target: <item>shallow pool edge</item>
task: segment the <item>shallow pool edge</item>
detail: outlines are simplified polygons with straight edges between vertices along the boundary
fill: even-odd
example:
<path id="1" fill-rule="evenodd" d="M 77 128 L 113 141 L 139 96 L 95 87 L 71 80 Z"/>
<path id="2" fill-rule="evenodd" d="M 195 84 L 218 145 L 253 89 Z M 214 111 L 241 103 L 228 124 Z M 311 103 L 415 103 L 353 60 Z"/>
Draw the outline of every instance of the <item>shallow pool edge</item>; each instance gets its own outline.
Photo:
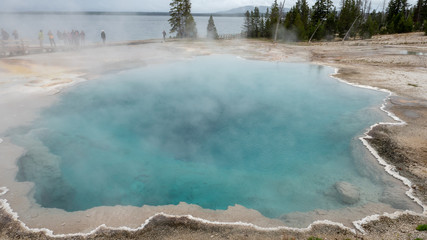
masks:
<path id="1" fill-rule="evenodd" d="M 378 219 L 383 216 L 392 218 L 393 219 L 405 214 L 411 214 L 417 216 L 424 216 L 427 212 L 427 206 L 423 204 L 421 200 L 416 197 L 412 188 L 413 184 L 410 180 L 402 176 L 396 171 L 394 166 L 387 163 L 384 159 L 380 157 L 377 151 L 368 143 L 367 139 L 373 138 L 368 134 L 375 126 L 382 125 L 405 125 L 408 124 L 386 109 L 385 103 L 394 93 L 388 90 L 369 86 L 351 83 L 334 76 L 339 71 L 335 67 L 335 73 L 331 74 L 330 77 L 353 86 L 385 92 L 389 94 L 385 99 L 380 109 L 396 122 L 380 122 L 370 126 L 363 136 L 359 138 L 363 144 L 384 168 L 386 172 L 404 183 L 403 184 L 409 187 L 409 189 L 405 194 L 424 209 L 422 214 L 411 211 L 397 211 L 393 213 L 388 213 L 371 215 L 359 220 L 353 222 L 355 229 L 344 226 L 344 224 L 325 220 L 315 221 L 306 228 L 295 228 L 283 226 L 277 227 L 261 227 L 251 223 L 241 222 L 228 222 L 212 221 L 190 215 L 172 215 L 161 212 L 159 212 L 146 219 L 144 223 L 140 227 L 132 228 L 124 226 L 122 227 L 109 227 L 103 224 L 86 233 L 56 234 L 51 230 L 47 228 L 31 228 L 19 219 L 18 213 L 14 212 L 7 200 L 8 199 L 0 199 L 0 207 L 6 211 L 16 221 L 25 229 L 32 232 L 42 232 L 51 237 L 65 237 L 88 236 L 96 232 L 101 229 L 136 231 L 141 230 L 157 216 L 174 217 L 186 217 L 192 220 L 207 224 L 219 225 L 242 226 L 251 227 L 257 230 L 265 231 L 290 230 L 303 232 L 310 231 L 314 225 L 321 224 L 333 225 L 352 232 L 355 233 L 358 231 L 365 233 L 362 225 Z M 6 187 L 0 187 L 0 198 L 10 190 Z M 0 138 L 0 145 L 2 142 Z"/>

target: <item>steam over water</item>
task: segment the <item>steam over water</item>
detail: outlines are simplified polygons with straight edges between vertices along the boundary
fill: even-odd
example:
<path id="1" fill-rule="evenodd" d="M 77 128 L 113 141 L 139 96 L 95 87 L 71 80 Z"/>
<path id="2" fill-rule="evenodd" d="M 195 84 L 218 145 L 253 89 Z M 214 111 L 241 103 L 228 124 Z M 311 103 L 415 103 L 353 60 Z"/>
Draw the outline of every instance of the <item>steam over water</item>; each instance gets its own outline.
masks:
<path id="1" fill-rule="evenodd" d="M 101 42 L 100 34 L 101 30 L 105 30 L 107 37 L 107 41 L 119 41 L 149 39 L 158 39 L 162 38 L 162 31 L 165 30 L 169 35 L 170 25 L 168 21 L 169 16 L 154 16 L 132 15 L 88 15 L 82 14 L 78 15 L 66 14 L 48 14 L 44 15 L 32 14 L 0 14 L 0 19 L 1 27 L 10 34 L 16 29 L 23 40 L 33 40 L 33 43 L 38 43 L 38 34 L 41 29 L 46 35 L 50 29 L 54 33 L 57 44 L 63 44 L 57 37 L 56 33 L 58 30 L 62 32 L 66 31 L 68 32 L 72 30 L 85 31 L 87 42 Z M 244 21 L 244 17 L 225 17 L 215 16 L 214 20 L 219 34 L 237 34 L 241 32 Z M 202 38 L 206 37 L 209 16 L 194 16 L 198 32 L 198 36 Z M 45 35 L 45 44 L 49 43 Z M 175 33 L 170 36 L 175 36 Z"/>
<path id="2" fill-rule="evenodd" d="M 15 137 L 17 143 L 26 147 L 29 151 L 19 161 L 18 181 L 35 181 L 35 200 L 44 207 L 55 207 L 73 211 L 106 205 L 163 205 L 187 202 L 211 209 L 225 209 L 231 205 L 239 204 L 259 211 L 265 216 L 276 217 L 289 212 L 319 209 L 336 209 L 348 206 L 335 196 L 333 185 L 343 180 L 359 188 L 361 200 L 353 205 L 379 202 L 385 187 L 381 179 L 368 173 L 373 166 L 361 166 L 363 154 L 355 154 L 355 147 L 362 144 L 355 138 L 383 116 L 376 110 L 387 94 L 349 86 L 328 77 L 332 69 L 313 65 L 251 61 L 228 56 L 210 56 L 177 63 L 152 66 L 109 75 L 81 84 L 65 93 L 56 105 L 44 111 L 40 119 L 22 134 Z"/>

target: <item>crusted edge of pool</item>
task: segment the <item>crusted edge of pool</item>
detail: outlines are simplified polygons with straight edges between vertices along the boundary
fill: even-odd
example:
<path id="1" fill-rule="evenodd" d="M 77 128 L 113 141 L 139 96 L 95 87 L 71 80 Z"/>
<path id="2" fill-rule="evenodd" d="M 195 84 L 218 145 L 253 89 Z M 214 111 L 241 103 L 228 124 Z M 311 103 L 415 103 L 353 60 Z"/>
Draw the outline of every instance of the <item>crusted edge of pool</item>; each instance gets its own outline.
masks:
<path id="1" fill-rule="evenodd" d="M 370 126 L 363 136 L 359 138 L 363 144 L 377 160 L 380 165 L 384 166 L 385 171 L 390 175 L 403 182 L 403 184 L 409 187 L 409 191 L 406 191 L 406 195 L 423 208 L 423 213 L 421 214 L 411 211 L 397 211 L 393 213 L 374 214 L 352 222 L 355 227 L 355 229 L 344 226 L 343 224 L 327 220 L 323 220 L 315 221 L 306 228 L 296 228 L 284 226 L 274 227 L 261 227 L 251 223 L 241 222 L 228 222 L 212 221 L 190 215 L 172 215 L 159 212 L 146 219 L 145 222 L 136 228 L 124 227 L 108 227 L 104 223 L 87 233 L 77 232 L 79 233 L 61 234 L 56 234 L 51 230 L 47 228 L 29 228 L 24 222 L 20 220 L 18 215 L 10 206 L 6 199 L 0 199 L 1 204 L 1 208 L 5 210 L 16 221 L 25 229 L 28 231 L 38 233 L 42 232 L 51 237 L 64 237 L 89 236 L 102 229 L 131 231 L 133 232 L 144 229 L 155 217 L 162 216 L 172 218 L 186 217 L 191 220 L 206 224 L 250 227 L 257 230 L 266 231 L 289 230 L 303 232 L 309 231 L 316 225 L 321 224 L 332 225 L 350 231 L 355 234 L 359 230 L 362 234 L 366 233 L 362 225 L 375 221 L 384 216 L 394 219 L 405 214 L 410 214 L 416 216 L 425 216 L 427 213 L 427 206 L 423 204 L 421 200 L 416 197 L 412 188 L 413 184 L 410 180 L 402 176 L 396 171 L 394 166 L 387 163 L 384 159 L 380 157 L 377 151 L 370 145 L 366 139 L 370 139 L 372 137 L 368 134 L 375 126 L 382 125 L 406 125 L 406 123 L 391 112 L 386 110 L 386 105 L 385 103 L 394 93 L 388 90 L 364 85 L 354 84 L 341 79 L 334 76 L 339 69 L 335 68 L 335 73 L 329 76 L 335 79 L 353 86 L 379 91 L 385 92 L 389 94 L 384 100 L 384 102 L 380 108 L 383 111 L 396 122 L 380 122 Z M 0 187 L 0 197 L 5 195 L 10 190 L 6 187 Z"/>

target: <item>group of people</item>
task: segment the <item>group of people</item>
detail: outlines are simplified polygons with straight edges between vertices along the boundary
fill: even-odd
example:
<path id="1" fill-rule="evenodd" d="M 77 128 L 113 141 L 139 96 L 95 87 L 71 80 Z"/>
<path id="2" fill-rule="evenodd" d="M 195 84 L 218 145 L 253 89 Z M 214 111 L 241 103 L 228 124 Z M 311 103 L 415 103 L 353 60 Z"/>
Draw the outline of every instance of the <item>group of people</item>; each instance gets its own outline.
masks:
<path id="1" fill-rule="evenodd" d="M 73 30 L 70 32 L 65 32 L 67 31 L 62 32 L 58 30 L 56 34 L 58 39 L 59 40 L 64 42 L 64 45 L 74 47 L 78 47 L 85 44 L 85 40 L 86 36 L 85 32 L 83 30 L 81 31 Z M 50 44 L 51 47 L 56 47 L 56 44 L 54 35 L 50 29 L 47 34 Z M 42 29 L 41 31 L 40 29 L 38 38 L 40 43 L 40 47 L 43 48 L 44 38 L 44 34 Z"/>
<path id="2" fill-rule="evenodd" d="M 57 43 L 59 43 L 54 40 L 60 41 L 65 46 L 71 48 L 78 48 L 86 45 L 86 35 L 85 31 L 81 30 L 81 31 L 76 30 L 66 31 L 61 31 L 57 30 L 56 35 L 50 30 L 45 34 L 42 29 L 38 33 L 38 39 L 41 50 L 44 48 L 45 38 L 49 39 L 50 47 L 51 49 L 55 49 L 57 47 Z M 10 34 L 2 28 L 0 30 L 0 54 L 3 54 L 8 51 L 24 50 L 28 47 L 25 46 L 31 41 L 27 40 L 20 39 L 20 37 L 17 30 L 15 30 Z M 102 30 L 100 36 L 103 44 L 107 43 L 106 42 L 106 34 L 104 30 Z"/>
<path id="3" fill-rule="evenodd" d="M 63 42 L 65 46 L 73 47 L 77 48 L 85 45 L 86 41 L 86 34 L 83 30 L 79 31 L 78 30 L 64 31 L 62 32 L 57 29 L 56 36 L 58 40 Z M 49 39 L 50 47 L 56 48 L 55 36 L 50 29 L 47 34 L 47 38 Z M 1 28 L 0 36 L 2 41 L 2 46 L 8 41 L 10 37 L 8 32 Z M 38 34 L 38 39 L 40 44 L 40 48 L 44 48 L 44 41 L 45 37 L 43 31 L 44 30 L 40 30 Z M 106 34 L 104 30 L 101 31 L 101 39 L 103 44 L 107 43 L 106 42 Z M 12 34 L 14 40 L 19 40 L 19 34 L 15 29 Z M 166 39 L 166 31 L 163 30 L 162 34 L 163 36 L 163 41 L 167 40 Z"/>
<path id="4" fill-rule="evenodd" d="M 21 48 L 20 42 L 19 39 L 19 35 L 17 31 L 15 29 L 12 33 L 13 40 L 12 38 L 11 40 L 9 33 L 3 29 L 1 29 L 0 32 L 0 54 L 3 54 L 3 52 L 6 47 L 14 46 L 20 48 Z"/>
<path id="5" fill-rule="evenodd" d="M 58 39 L 64 42 L 64 45 L 68 46 L 72 46 L 76 47 L 83 46 L 85 45 L 86 37 L 86 35 L 84 31 L 82 29 L 80 32 L 77 30 L 73 30 L 70 32 L 63 32 L 61 33 L 58 29 L 57 34 Z"/>
<path id="6" fill-rule="evenodd" d="M 7 32 L 3 29 L 2 28 L 0 33 L 1 35 L 1 40 L 4 41 L 8 41 L 10 37 L 8 32 Z M 19 35 L 17 31 L 15 29 L 12 34 L 12 35 L 14 38 L 14 40 L 19 40 Z"/>

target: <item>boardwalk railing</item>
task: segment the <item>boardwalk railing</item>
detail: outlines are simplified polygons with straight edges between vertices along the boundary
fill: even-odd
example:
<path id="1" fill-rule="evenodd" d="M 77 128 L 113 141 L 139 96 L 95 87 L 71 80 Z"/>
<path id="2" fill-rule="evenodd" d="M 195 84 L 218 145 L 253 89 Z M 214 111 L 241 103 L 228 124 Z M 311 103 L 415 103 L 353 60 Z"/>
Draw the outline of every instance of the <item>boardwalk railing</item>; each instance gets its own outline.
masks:
<path id="1" fill-rule="evenodd" d="M 13 55 L 19 55 L 28 54 L 30 41 L 21 39 L 19 40 L 0 40 L 0 57 L 12 56 Z"/>
<path id="2" fill-rule="evenodd" d="M 228 40 L 235 39 L 239 39 L 244 37 L 245 36 L 241 33 L 237 34 L 225 34 L 219 35 L 219 38 L 218 39 Z"/>

